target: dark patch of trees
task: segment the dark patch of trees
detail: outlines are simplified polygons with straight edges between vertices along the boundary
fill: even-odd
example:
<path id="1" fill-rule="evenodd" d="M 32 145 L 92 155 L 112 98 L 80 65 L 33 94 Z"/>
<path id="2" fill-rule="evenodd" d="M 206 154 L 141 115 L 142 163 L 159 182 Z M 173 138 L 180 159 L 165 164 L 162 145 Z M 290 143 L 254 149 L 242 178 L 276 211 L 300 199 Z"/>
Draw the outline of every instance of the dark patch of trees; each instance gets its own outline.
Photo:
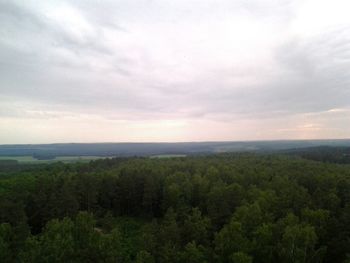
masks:
<path id="1" fill-rule="evenodd" d="M 335 163 L 344 164 L 350 164 L 350 147 L 335 147 L 325 146 L 322 146 L 318 147 L 313 147 L 298 149 L 292 149 L 284 151 L 288 154 L 292 155 L 296 155 L 306 159 L 318 161 L 323 162 Z"/>

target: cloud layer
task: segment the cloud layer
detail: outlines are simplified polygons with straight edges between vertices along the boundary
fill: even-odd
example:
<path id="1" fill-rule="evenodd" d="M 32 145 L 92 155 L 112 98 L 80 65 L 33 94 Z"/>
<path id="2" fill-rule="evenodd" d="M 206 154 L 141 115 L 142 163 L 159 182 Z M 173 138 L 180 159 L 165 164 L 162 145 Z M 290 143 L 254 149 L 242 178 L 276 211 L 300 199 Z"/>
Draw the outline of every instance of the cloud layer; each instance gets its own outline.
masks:
<path id="1" fill-rule="evenodd" d="M 347 0 L 281 0 L 219 0 L 179 0 L 101 1 L 97 4 L 90 1 L 14 1 L 0 0 L 0 143 L 26 143 L 84 141 L 177 141 L 330 138 L 350 138 L 350 19 L 347 12 L 350 8 Z"/>

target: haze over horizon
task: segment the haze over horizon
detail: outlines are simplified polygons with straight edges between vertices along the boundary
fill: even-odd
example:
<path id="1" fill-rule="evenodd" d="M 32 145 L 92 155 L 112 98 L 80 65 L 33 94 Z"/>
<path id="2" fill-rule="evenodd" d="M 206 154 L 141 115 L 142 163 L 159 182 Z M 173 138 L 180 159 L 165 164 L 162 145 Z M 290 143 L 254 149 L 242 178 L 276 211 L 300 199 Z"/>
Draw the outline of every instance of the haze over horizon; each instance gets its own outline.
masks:
<path id="1" fill-rule="evenodd" d="M 293 139 L 338 139 L 350 137 L 350 4 L 347 0 L 218 0 L 180 0 L 98 1 L 39 1 L 0 0 L 0 144 L 75 142 L 144 142 L 227 141 Z"/>

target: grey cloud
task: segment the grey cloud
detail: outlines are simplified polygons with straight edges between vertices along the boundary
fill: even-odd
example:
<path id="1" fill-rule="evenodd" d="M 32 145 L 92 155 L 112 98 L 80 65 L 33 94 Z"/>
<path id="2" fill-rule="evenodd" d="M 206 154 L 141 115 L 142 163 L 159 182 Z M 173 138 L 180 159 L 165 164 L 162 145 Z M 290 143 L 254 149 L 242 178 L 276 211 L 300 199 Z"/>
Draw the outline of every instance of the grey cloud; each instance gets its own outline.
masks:
<path id="1" fill-rule="evenodd" d="M 305 41 L 299 40 L 294 40 L 277 51 L 277 59 L 280 64 L 287 72 L 286 80 L 293 85 L 286 83 L 279 93 L 278 90 L 272 90 L 287 99 L 292 99 L 296 106 L 306 111 L 321 110 L 325 110 L 333 108 L 349 106 L 350 98 L 349 88 L 350 80 L 350 76 L 347 71 L 350 66 L 350 56 L 343 50 L 349 50 L 350 28 L 340 30 L 334 30 L 325 32 L 320 36 L 314 37 Z M 294 109 L 293 104 L 287 104 L 289 108 Z"/>
<path id="2" fill-rule="evenodd" d="M 13 1 L 8 1 L 4 0 L 0 2 L 0 19 L 3 25 L 2 29 L 6 32 L 7 30 L 11 30 L 12 29 L 7 27 L 22 26 L 20 27 L 27 25 L 28 27 L 33 26 L 39 29 L 46 26 L 40 18 L 19 4 Z"/>
<path id="3" fill-rule="evenodd" d="M 193 72 L 188 73 L 188 79 L 183 80 L 181 73 L 176 73 L 177 65 L 167 67 L 162 59 L 157 59 L 148 54 L 146 45 L 136 37 L 138 28 L 135 24 L 143 29 L 145 20 L 152 25 L 145 29 L 153 29 L 153 25 L 174 25 L 170 32 L 187 29 L 183 25 L 220 19 L 220 14 L 225 13 L 228 17 L 243 13 L 260 19 L 280 22 L 287 27 L 294 17 L 293 1 L 266 1 L 265 5 L 258 0 L 233 3 L 229 1 L 203 3 L 193 2 L 178 4 L 163 4 L 158 1 L 142 1 L 138 4 L 120 1 L 103 1 L 98 5 L 83 1 L 69 1 L 68 3 L 79 10 L 92 28 L 92 33 L 79 38 L 65 30 L 60 24 L 45 17 L 33 7 L 25 6 L 18 2 L 0 2 L 0 21 L 2 25 L 0 43 L 0 92 L 14 100 L 27 100 L 39 105 L 46 104 L 57 110 L 100 114 L 109 118 L 203 118 L 226 119 L 241 117 L 252 119 L 321 111 L 349 106 L 350 100 L 348 71 L 350 64 L 350 33 L 347 27 L 326 32 L 316 37 L 302 38 L 291 36 L 280 46 L 272 50 L 272 60 L 255 66 L 199 65 L 190 67 Z M 126 36 L 133 46 L 127 46 L 129 42 L 119 45 L 108 44 L 104 34 L 104 29 L 110 30 L 121 39 Z M 208 56 L 215 56 L 216 50 L 209 47 Z M 148 39 L 146 34 L 144 41 L 152 43 L 153 39 Z M 30 46 L 21 46 L 19 42 L 27 42 Z M 152 70 L 160 72 L 163 77 L 159 77 Z M 164 46 L 165 52 L 172 47 Z M 170 34 L 164 31 L 158 34 Z M 175 60 L 179 58 L 168 56 Z"/>
<path id="4" fill-rule="evenodd" d="M 245 116 L 259 117 L 263 116 L 270 117 L 275 114 L 285 115 L 324 111 L 335 108 L 350 107 L 350 75 L 348 71 L 350 67 L 349 51 L 350 29 L 344 28 L 340 30 L 333 30 L 308 39 L 297 39 L 293 37 L 275 50 L 276 64 L 273 68 L 275 72 L 268 80 L 263 80 L 259 83 L 243 85 L 224 90 L 220 88 L 220 92 L 215 92 L 215 88 L 208 89 L 207 93 L 198 95 L 207 105 L 207 112 L 217 112 L 241 114 Z M 216 83 L 208 83 L 204 85 L 220 85 L 220 79 L 226 78 L 219 73 L 216 77 Z M 251 71 L 250 77 L 254 78 L 255 71 Z M 226 87 L 230 84 L 221 84 Z M 245 74 L 250 74 L 248 69 Z M 230 75 L 229 71 L 224 74 Z"/>
<path id="5" fill-rule="evenodd" d="M 20 42 L 28 41 L 28 44 L 33 46 L 31 51 L 36 54 L 40 54 L 44 57 L 51 54 L 46 54 L 53 48 L 62 48 L 74 53 L 78 56 L 95 55 L 108 55 L 113 56 L 115 51 L 104 44 L 104 36 L 100 29 L 98 24 L 91 24 L 93 30 L 92 34 L 88 34 L 78 38 L 63 28 L 59 21 L 54 21 L 40 13 L 36 10 L 35 6 L 28 8 L 22 4 L 10 1 L 1 2 L 0 20 L 3 27 L 3 31 L 2 40 L 9 45 L 14 44 L 20 40 Z"/>

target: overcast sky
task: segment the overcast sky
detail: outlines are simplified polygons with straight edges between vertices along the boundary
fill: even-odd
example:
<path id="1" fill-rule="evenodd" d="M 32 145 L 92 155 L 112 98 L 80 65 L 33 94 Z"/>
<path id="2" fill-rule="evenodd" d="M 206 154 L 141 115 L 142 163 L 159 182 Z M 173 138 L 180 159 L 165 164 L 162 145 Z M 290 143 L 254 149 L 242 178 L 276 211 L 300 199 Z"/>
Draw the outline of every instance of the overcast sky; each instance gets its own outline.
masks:
<path id="1" fill-rule="evenodd" d="M 0 144 L 22 143 L 136 141 L 189 141 L 350 138 L 350 0 L 177 0 L 73 1 L 0 0 Z"/>

